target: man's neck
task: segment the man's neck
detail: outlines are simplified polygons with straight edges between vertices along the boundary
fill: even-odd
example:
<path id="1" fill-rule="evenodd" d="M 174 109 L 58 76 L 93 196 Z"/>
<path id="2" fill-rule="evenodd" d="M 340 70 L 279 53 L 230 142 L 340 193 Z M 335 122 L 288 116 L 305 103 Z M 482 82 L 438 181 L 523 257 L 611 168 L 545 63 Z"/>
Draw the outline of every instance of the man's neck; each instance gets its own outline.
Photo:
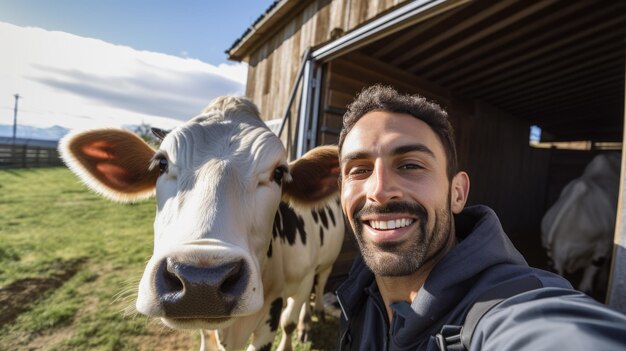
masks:
<path id="1" fill-rule="evenodd" d="M 455 235 L 450 235 L 444 247 L 432 258 L 426 262 L 415 272 L 409 275 L 389 277 L 390 276 L 375 276 L 376 282 L 388 314 L 389 320 L 391 322 L 393 314 L 390 305 L 395 302 L 405 301 L 411 304 L 418 292 L 424 284 L 429 274 L 436 265 L 456 244 L 456 239 Z"/>

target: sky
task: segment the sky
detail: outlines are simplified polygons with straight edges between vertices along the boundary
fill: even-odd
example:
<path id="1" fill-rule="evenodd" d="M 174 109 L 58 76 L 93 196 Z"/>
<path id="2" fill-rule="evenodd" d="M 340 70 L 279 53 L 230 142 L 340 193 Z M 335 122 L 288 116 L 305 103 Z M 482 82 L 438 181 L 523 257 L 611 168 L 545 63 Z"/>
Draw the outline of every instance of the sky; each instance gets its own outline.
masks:
<path id="1" fill-rule="evenodd" d="M 0 125 L 12 125 L 16 93 L 21 96 L 18 102 L 18 131 L 27 126 L 42 128 L 57 126 L 69 129 L 82 129 L 146 124 L 169 129 L 196 115 L 213 98 L 226 94 L 244 94 L 247 64 L 228 61 L 225 52 L 275 0 L 243 0 L 229 1 L 207 0 L 111 0 L 103 1 L 65 0 L 0 0 Z"/>

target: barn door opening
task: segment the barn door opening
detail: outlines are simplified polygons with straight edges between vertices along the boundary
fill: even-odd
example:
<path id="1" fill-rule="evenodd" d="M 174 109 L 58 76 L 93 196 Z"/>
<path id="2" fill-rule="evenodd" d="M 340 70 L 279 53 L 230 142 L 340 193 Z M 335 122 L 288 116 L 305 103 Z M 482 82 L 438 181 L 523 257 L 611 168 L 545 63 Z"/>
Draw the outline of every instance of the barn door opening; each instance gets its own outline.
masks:
<path id="1" fill-rule="evenodd" d="M 313 59 L 309 57 L 304 67 L 302 95 L 300 105 L 298 120 L 298 141 L 296 149 L 296 156 L 300 157 L 309 150 L 317 146 L 317 135 L 319 116 L 319 104 L 321 93 L 321 83 L 323 72 L 322 67 Z"/>

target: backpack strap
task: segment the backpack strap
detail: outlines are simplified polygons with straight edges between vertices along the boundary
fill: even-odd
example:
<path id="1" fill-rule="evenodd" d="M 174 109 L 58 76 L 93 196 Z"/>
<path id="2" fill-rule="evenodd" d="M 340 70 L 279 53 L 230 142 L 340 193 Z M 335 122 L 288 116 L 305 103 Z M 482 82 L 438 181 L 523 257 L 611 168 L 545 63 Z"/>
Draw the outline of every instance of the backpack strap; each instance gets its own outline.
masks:
<path id="1" fill-rule="evenodd" d="M 467 314 L 463 326 L 444 325 L 439 333 L 435 336 L 438 346 L 441 351 L 452 351 L 469 350 L 473 334 L 476 327 L 483 316 L 500 303 L 506 299 L 522 293 L 543 287 L 539 279 L 533 276 L 528 276 L 523 278 L 503 283 L 493 287 L 484 292 L 477 298 Z"/>

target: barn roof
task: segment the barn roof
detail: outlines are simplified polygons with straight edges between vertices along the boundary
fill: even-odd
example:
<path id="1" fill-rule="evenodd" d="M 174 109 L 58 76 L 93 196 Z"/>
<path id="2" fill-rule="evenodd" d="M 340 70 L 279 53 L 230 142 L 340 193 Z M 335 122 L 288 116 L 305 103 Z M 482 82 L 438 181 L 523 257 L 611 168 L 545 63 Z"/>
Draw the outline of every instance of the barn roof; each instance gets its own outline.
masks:
<path id="1" fill-rule="evenodd" d="M 624 119 L 625 75 L 626 2 L 610 0 L 550 0 L 457 1 L 451 0 L 438 2 L 442 8 L 450 4 L 460 5 L 427 18 L 410 18 L 400 25 L 351 49 L 359 51 L 369 57 L 450 91 L 455 95 L 481 100 L 541 127 L 543 131 L 542 139 L 546 141 L 570 141 L 575 140 L 622 141 Z M 227 52 L 232 60 L 244 60 L 253 53 L 297 12 L 311 1 L 277 0 L 233 45 Z"/>
<path id="2" fill-rule="evenodd" d="M 275 0 L 262 15 L 261 14 L 253 24 L 245 30 L 243 34 L 237 39 L 234 42 L 229 49 L 225 51 L 231 60 L 240 61 L 244 60 L 254 48 L 260 38 L 266 38 L 267 34 L 275 27 L 277 23 L 281 21 L 295 8 L 308 1 Z"/>
<path id="3" fill-rule="evenodd" d="M 622 139 L 624 117 L 625 75 L 626 1 L 594 0 L 571 1 L 567 0 L 519 1 L 504 0 L 496 2 L 488 1 L 471 2 L 396 32 L 360 49 L 362 53 L 443 87 L 457 95 L 478 99 L 540 126 L 547 133 L 541 138 L 548 141 L 590 140 L 599 141 L 618 141 Z"/>

